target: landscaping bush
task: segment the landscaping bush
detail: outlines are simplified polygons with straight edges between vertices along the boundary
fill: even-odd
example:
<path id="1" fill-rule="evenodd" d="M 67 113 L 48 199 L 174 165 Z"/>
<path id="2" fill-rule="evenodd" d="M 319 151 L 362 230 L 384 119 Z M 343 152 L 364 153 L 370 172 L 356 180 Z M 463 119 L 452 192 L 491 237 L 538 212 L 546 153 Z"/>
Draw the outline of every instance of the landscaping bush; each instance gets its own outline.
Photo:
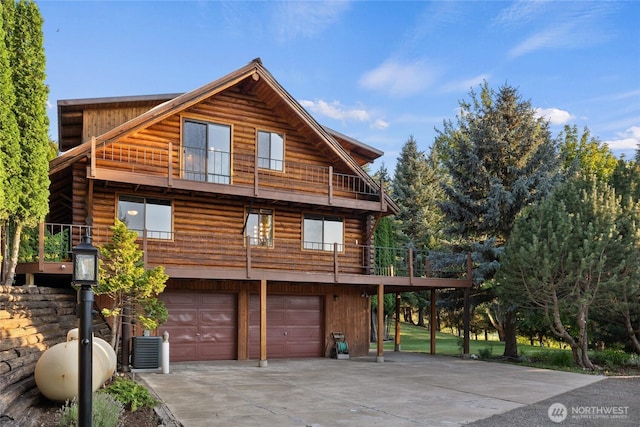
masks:
<path id="1" fill-rule="evenodd" d="M 551 350 L 547 349 L 547 350 L 537 352 L 531 356 L 531 361 L 557 367 L 572 367 L 574 363 L 573 355 L 571 351 Z"/>
<path id="2" fill-rule="evenodd" d="M 92 426 L 97 427 L 117 427 L 124 412 L 124 405 L 109 394 L 99 392 L 93 394 L 92 403 Z M 58 426 L 63 427 L 78 427 L 78 404 L 76 399 L 70 402 L 68 400 L 60 410 L 60 418 L 58 422 Z"/>
<path id="3" fill-rule="evenodd" d="M 485 360 L 487 359 L 491 359 L 493 356 L 493 346 L 489 346 L 491 347 L 486 347 L 482 349 L 480 349 L 478 353 L 480 358 Z"/>
<path id="4" fill-rule="evenodd" d="M 631 359 L 631 355 L 621 350 L 608 349 L 604 350 L 595 352 L 592 358 L 592 362 L 598 365 L 608 368 L 613 368 L 628 365 Z"/>
<path id="5" fill-rule="evenodd" d="M 144 386 L 130 379 L 122 377 L 116 377 L 115 381 L 105 388 L 103 392 L 111 395 L 132 412 L 135 412 L 138 408 L 147 407 L 152 408 L 159 403 Z"/>

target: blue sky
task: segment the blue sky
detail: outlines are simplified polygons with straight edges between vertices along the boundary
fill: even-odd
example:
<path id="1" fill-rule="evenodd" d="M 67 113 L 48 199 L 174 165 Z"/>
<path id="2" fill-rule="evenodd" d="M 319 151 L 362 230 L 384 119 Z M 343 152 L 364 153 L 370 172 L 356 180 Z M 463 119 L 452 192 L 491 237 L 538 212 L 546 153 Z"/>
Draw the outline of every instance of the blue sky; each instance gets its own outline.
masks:
<path id="1" fill-rule="evenodd" d="M 310 2 L 126 1 L 37 1 L 44 20 L 44 31 L 50 101 L 51 136 L 57 140 L 56 102 L 61 99 L 178 93 L 192 90 L 233 71 L 259 56 L 279 83 L 315 117 L 318 122 L 386 152 L 371 170 L 375 171 L 383 161 L 392 174 L 402 146 L 412 134 L 423 151 L 428 149 L 445 119 L 455 120 L 460 100 L 469 100 L 469 91 L 486 80 L 494 90 L 505 84 L 518 88 L 520 94 L 551 121 L 554 135 L 566 124 L 589 127 L 591 134 L 609 145 L 615 154 L 632 158 L 640 141 L 640 1 L 486 1 L 398 1 Z"/>

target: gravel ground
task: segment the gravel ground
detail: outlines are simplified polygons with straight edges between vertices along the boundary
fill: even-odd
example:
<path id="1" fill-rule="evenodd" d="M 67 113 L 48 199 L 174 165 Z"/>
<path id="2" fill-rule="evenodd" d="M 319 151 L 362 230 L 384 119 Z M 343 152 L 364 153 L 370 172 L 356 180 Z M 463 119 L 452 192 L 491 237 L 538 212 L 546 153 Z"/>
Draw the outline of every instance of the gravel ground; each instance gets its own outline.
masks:
<path id="1" fill-rule="evenodd" d="M 611 377 L 595 383 L 549 399 L 469 424 L 474 427 L 508 427 L 583 426 L 611 427 L 626 426 L 640 426 L 640 377 L 619 378 Z"/>

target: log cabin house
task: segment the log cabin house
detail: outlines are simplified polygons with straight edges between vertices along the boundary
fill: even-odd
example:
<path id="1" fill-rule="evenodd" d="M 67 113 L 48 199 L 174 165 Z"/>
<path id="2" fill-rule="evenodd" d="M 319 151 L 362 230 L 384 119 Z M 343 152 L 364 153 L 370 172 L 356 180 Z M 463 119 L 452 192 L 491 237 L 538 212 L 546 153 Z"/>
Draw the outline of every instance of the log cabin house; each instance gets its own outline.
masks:
<path id="1" fill-rule="evenodd" d="M 184 94 L 69 100 L 58 101 L 60 156 L 50 162 L 50 211 L 46 223 L 40 226 L 38 261 L 21 263 L 17 270 L 28 284 L 44 283 L 57 277 L 70 282 L 69 252 L 89 227 L 96 247 L 108 241 L 116 217 L 138 232 L 146 266 L 163 265 L 170 278 L 161 297 L 169 310 L 169 320 L 154 333 L 170 333 L 172 361 L 229 359 L 256 359 L 266 365 L 267 358 L 328 357 L 333 345 L 332 332 L 341 331 L 345 336 L 352 356 L 368 355 L 370 336 L 370 296 L 392 292 L 432 289 L 456 287 L 469 288 L 470 280 L 431 277 L 426 256 L 406 248 L 374 248 L 373 232 L 380 217 L 397 213 L 397 205 L 361 167 L 382 155 L 378 150 L 318 124 L 257 60 L 204 86 Z M 58 257 L 48 253 L 44 242 L 60 235 L 65 243 Z M 376 251 L 393 251 L 394 265 L 377 265 Z M 381 310 L 377 320 L 379 338 L 383 330 Z M 377 356 L 382 359 L 381 338 Z"/>

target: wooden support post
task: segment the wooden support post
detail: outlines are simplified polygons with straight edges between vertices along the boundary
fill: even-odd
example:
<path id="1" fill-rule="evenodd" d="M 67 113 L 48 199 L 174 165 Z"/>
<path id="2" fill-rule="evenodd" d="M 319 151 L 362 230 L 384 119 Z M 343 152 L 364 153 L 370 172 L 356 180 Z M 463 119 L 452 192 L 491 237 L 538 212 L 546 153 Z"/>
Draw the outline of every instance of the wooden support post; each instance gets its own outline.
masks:
<path id="1" fill-rule="evenodd" d="M 380 199 L 380 211 L 382 212 L 386 212 L 387 210 L 387 205 L 384 188 L 384 180 L 380 178 L 380 191 L 379 195 Z"/>
<path id="2" fill-rule="evenodd" d="M 408 264 L 409 263 L 408 267 L 409 271 L 409 285 L 413 285 L 414 270 L 413 267 L 413 249 L 409 248 L 408 256 L 409 258 Z"/>
<path id="3" fill-rule="evenodd" d="M 338 243 L 334 241 L 334 281 L 337 283 L 339 280 L 339 274 L 338 255 Z"/>
<path id="4" fill-rule="evenodd" d="M 258 164 L 259 166 L 259 161 L 258 150 L 255 150 L 254 163 L 254 196 L 258 197 L 259 193 L 259 175 L 258 173 L 259 169 Z"/>
<path id="5" fill-rule="evenodd" d="M 238 345 L 237 356 L 238 360 L 247 360 L 249 357 L 248 345 L 249 341 L 249 324 L 248 320 L 249 316 L 249 290 L 243 287 L 238 294 L 237 309 L 238 307 Z"/>
<path id="6" fill-rule="evenodd" d="M 384 362 L 384 347 L 383 349 L 384 341 L 384 284 L 378 284 L 378 295 L 377 324 L 378 328 L 377 333 L 377 353 L 376 362 Z"/>
<path id="7" fill-rule="evenodd" d="M 436 307 L 437 309 L 436 300 L 436 289 L 432 287 L 430 297 L 430 354 L 436 354 L 436 336 L 437 322 Z"/>
<path id="8" fill-rule="evenodd" d="M 464 289 L 464 301 L 463 324 L 464 329 L 463 334 L 463 358 L 468 359 L 470 356 L 470 288 L 468 287 Z"/>
<path id="9" fill-rule="evenodd" d="M 90 169 L 90 177 L 93 178 L 96 176 L 96 140 L 95 136 L 92 136 L 91 141 L 91 148 Z"/>
<path id="10" fill-rule="evenodd" d="M 467 279 L 469 282 L 469 287 L 464 288 L 464 300 L 463 323 L 463 358 L 470 358 L 470 320 L 471 316 L 470 309 L 470 293 L 471 287 L 473 283 L 472 272 L 472 259 L 470 251 L 467 255 Z"/>
<path id="11" fill-rule="evenodd" d="M 333 198 L 333 166 L 330 165 L 328 169 L 328 204 L 332 206 Z"/>
<path id="12" fill-rule="evenodd" d="M 40 272 L 44 272 L 45 252 L 45 226 L 44 222 L 40 222 L 39 225 L 38 251 L 38 269 Z"/>
<path id="13" fill-rule="evenodd" d="M 401 295 L 398 291 L 395 296 L 395 336 L 394 351 L 398 352 L 401 351 L 400 323 L 400 311 L 401 299 Z"/>
<path id="14" fill-rule="evenodd" d="M 260 282 L 260 356 L 259 367 L 267 367 L 268 363 L 267 362 L 267 282 L 264 278 Z"/>
<path id="15" fill-rule="evenodd" d="M 173 183 L 173 150 L 173 146 L 172 142 L 169 142 L 168 147 L 168 179 L 167 184 L 169 188 L 172 187 Z"/>
<path id="16" fill-rule="evenodd" d="M 247 234 L 245 243 L 246 245 L 246 270 L 247 278 L 251 278 L 251 236 Z"/>

